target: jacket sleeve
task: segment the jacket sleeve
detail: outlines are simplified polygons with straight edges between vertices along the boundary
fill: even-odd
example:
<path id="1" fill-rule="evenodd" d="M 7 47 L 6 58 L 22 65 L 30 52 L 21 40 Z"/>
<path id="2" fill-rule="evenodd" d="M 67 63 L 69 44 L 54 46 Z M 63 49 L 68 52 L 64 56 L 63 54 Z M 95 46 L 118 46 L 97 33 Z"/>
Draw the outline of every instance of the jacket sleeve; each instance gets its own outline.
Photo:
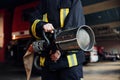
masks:
<path id="1" fill-rule="evenodd" d="M 39 39 L 40 39 L 41 35 L 42 35 L 43 25 L 47 23 L 48 22 L 43 21 L 43 14 L 47 13 L 46 12 L 45 0 L 41 0 L 40 3 L 35 9 L 31 14 L 30 12 L 30 16 L 29 20 L 31 24 L 30 31 L 30 33 L 34 38 Z"/>

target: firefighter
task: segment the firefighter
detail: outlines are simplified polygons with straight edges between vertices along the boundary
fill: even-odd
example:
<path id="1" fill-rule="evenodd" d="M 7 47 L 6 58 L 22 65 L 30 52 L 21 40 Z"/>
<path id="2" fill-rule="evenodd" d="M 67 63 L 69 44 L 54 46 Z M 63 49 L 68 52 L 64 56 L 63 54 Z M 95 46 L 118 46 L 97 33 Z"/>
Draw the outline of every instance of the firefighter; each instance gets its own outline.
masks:
<path id="1" fill-rule="evenodd" d="M 64 30 L 73 28 L 78 27 L 85 24 L 85 20 L 82 7 L 81 0 L 40 0 L 40 3 L 32 13 L 30 13 L 30 24 L 31 22 L 30 32 L 33 37 L 34 38 L 38 40 L 42 39 L 42 33 L 43 31 L 51 33 L 51 34 L 54 33 L 55 30 L 59 31 L 60 30 Z M 41 52 L 40 57 L 40 65 L 42 68 L 41 74 L 42 80 L 82 80 L 83 78 L 83 72 L 82 65 L 85 59 L 84 56 L 84 51 L 80 50 L 81 51 L 62 51 L 56 48 L 52 49 L 50 48 L 48 48 Z"/>

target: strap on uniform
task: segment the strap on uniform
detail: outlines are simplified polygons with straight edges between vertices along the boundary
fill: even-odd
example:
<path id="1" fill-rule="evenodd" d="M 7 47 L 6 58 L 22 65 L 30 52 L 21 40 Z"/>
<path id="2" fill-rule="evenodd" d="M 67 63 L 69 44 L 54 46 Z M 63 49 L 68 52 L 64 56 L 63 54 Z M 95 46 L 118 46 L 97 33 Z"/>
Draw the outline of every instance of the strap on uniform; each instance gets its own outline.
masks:
<path id="1" fill-rule="evenodd" d="M 43 21 L 48 22 L 47 13 L 43 15 Z"/>
<path id="2" fill-rule="evenodd" d="M 60 9 L 60 19 L 61 27 L 65 26 L 64 25 L 64 21 L 69 12 L 69 8 L 63 8 L 65 9 Z"/>

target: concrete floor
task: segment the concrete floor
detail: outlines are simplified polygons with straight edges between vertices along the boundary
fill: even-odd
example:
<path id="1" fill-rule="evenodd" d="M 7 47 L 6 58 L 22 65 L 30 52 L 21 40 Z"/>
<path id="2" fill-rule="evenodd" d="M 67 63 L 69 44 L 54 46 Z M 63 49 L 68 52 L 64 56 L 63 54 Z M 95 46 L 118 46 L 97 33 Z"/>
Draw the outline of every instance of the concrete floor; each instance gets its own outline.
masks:
<path id="1" fill-rule="evenodd" d="M 117 62 L 104 62 L 90 63 L 87 65 L 83 67 L 84 73 L 84 80 L 120 80 L 120 61 L 115 61 Z M 25 73 L 24 68 L 11 66 L 5 65 L 0 64 L 0 80 L 26 80 L 26 76 Z M 31 79 L 32 80 L 41 80 L 41 77 L 38 75 L 36 75 L 32 74 Z"/>
<path id="2" fill-rule="evenodd" d="M 105 62 L 93 63 L 89 63 L 86 67 L 85 65 L 83 69 L 84 71 L 84 80 L 120 80 L 120 61 L 116 61 L 118 62 Z"/>

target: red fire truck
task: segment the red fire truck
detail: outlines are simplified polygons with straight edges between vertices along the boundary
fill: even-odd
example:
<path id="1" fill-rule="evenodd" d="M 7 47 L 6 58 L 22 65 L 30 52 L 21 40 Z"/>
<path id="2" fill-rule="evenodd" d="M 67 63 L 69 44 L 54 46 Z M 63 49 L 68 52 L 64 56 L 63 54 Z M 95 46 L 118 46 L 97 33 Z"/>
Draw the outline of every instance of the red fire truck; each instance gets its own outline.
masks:
<path id="1" fill-rule="evenodd" d="M 12 64 L 10 63 L 17 65 L 15 64 L 19 65 L 23 64 L 23 55 L 25 54 L 26 50 L 29 45 L 31 38 L 31 36 L 29 34 L 29 30 L 30 24 L 28 20 L 28 14 L 35 9 L 33 8 L 36 7 L 38 3 L 37 1 L 34 2 L 30 3 L 19 6 L 16 7 L 13 11 L 14 12 L 11 12 L 7 10 L 4 9 L 0 10 L 0 63 L 8 63 Z"/>

